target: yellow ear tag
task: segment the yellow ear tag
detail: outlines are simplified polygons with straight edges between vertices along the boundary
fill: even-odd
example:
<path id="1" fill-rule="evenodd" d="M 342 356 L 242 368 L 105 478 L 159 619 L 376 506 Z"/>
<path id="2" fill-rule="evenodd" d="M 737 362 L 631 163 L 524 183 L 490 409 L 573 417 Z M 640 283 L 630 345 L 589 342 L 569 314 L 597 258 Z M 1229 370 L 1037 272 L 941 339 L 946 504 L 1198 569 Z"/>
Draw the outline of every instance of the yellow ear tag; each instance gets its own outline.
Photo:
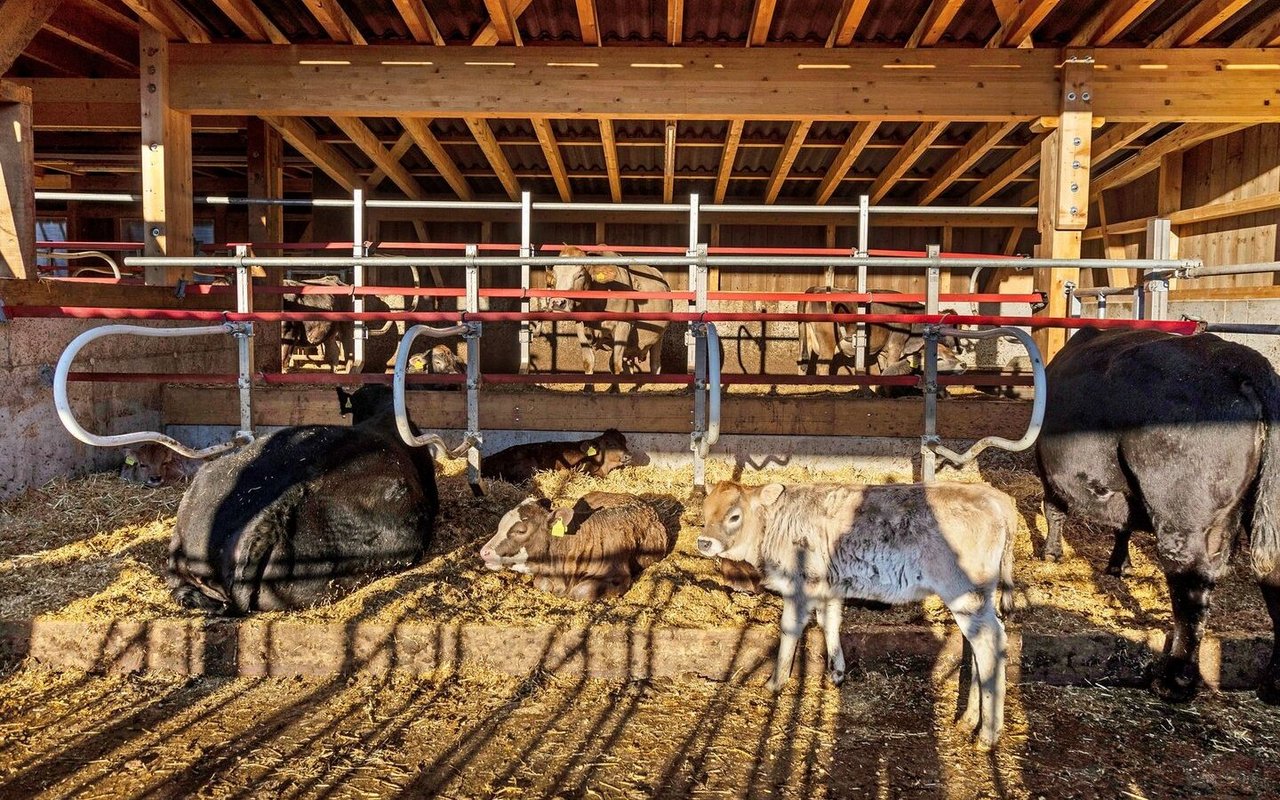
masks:
<path id="1" fill-rule="evenodd" d="M 133 466 L 137 464 L 137 461 L 135 457 L 131 455 L 125 457 L 125 464 L 129 466 Z"/>
<path id="2" fill-rule="evenodd" d="M 601 282 L 607 282 L 610 277 L 610 272 L 605 270 L 597 270 L 592 273 L 594 281 Z"/>
<path id="3" fill-rule="evenodd" d="M 566 533 L 566 525 L 561 519 L 557 518 L 554 522 L 551 528 L 551 535 L 555 537 L 563 537 Z"/>
<path id="4" fill-rule="evenodd" d="M 592 445 L 585 451 L 588 456 L 594 456 L 598 453 L 598 449 Z"/>

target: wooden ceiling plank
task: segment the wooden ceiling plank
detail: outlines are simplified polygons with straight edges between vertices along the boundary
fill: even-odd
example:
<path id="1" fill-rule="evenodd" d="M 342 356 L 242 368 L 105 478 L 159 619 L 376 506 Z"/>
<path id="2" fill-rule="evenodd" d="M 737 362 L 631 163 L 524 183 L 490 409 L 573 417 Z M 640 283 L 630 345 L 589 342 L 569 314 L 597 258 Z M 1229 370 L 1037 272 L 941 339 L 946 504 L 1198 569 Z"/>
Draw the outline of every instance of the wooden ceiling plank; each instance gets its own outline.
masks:
<path id="1" fill-rule="evenodd" d="M 1105 133 L 1093 140 L 1091 148 L 1091 160 L 1094 165 L 1098 164 L 1107 157 L 1125 147 L 1157 126 L 1157 123 L 1119 123 L 1114 125 Z"/>
<path id="2" fill-rule="evenodd" d="M 938 170 L 921 190 L 917 200 L 917 204 L 924 205 L 931 203 L 1020 124 L 1016 122 L 997 122 L 986 125 L 979 133 L 972 137 L 969 143 L 951 156 Z"/>
<path id="3" fill-rule="evenodd" d="M 76 4 L 64 1 L 45 23 L 45 30 L 80 47 L 87 49 L 118 67 L 131 73 L 136 72 L 138 65 L 137 49 L 131 45 L 131 34 L 137 30 L 136 20 L 131 27 L 116 23 L 116 15 L 100 14 L 101 6 Z"/>
<path id="4" fill-rule="evenodd" d="M 765 203 L 770 204 L 774 203 L 792 168 L 812 124 L 810 121 L 798 121 L 793 123 L 790 131 L 771 173 L 765 194 Z"/>
<path id="5" fill-rule="evenodd" d="M 586 45 L 599 46 L 601 42 L 596 5 L 594 0 L 576 0 L 576 6 L 582 42 Z"/>
<path id="6" fill-rule="evenodd" d="M 826 204 L 849 172 L 877 129 L 879 123 L 874 121 L 857 122 L 850 135 L 828 169 L 819 187 L 816 203 Z"/>
<path id="7" fill-rule="evenodd" d="M 281 136 L 293 147 L 348 191 L 367 186 L 348 159 L 335 147 L 318 139 L 313 129 L 303 119 L 296 117 L 263 116 L 262 119 L 280 132 Z"/>
<path id="8" fill-rule="evenodd" d="M 393 0 L 397 10 L 416 42 L 433 44 L 437 46 L 445 46 L 446 42 L 422 0 Z"/>
<path id="9" fill-rule="evenodd" d="M 387 149 L 359 117 L 336 116 L 331 119 L 373 163 L 378 168 L 410 198 L 416 200 L 425 199 L 426 194 L 419 183 Z"/>
<path id="10" fill-rule="evenodd" d="M 1042 141 L 1045 135 L 1041 133 L 998 167 L 966 196 L 966 205 L 979 205 L 1002 190 L 1032 166 L 1039 161 Z"/>
<path id="11" fill-rule="evenodd" d="M 956 15 L 964 4 L 965 0 L 932 0 L 920 22 L 906 43 L 907 48 L 935 46 L 944 34 Z"/>
<path id="12" fill-rule="evenodd" d="M 617 203 L 622 202 L 622 193 L 619 162 L 617 152 L 617 146 L 612 121 L 608 118 L 600 118 L 599 124 L 604 157 L 612 202 Z"/>
<path id="13" fill-rule="evenodd" d="M 748 36 L 747 46 L 762 46 L 767 43 L 776 8 L 776 0 L 756 0 Z"/>
<path id="14" fill-rule="evenodd" d="M 465 117 L 464 120 L 506 191 L 511 200 L 516 201 L 520 199 L 521 191 L 519 183 L 507 159 L 486 120 L 482 118 L 472 117 Z"/>
<path id="15" fill-rule="evenodd" d="M 844 5 L 825 43 L 826 48 L 837 47 L 846 47 L 852 44 L 858 28 L 865 16 L 871 0 L 845 0 Z"/>
<path id="16" fill-rule="evenodd" d="M 737 151 L 740 145 L 744 122 L 740 120 L 734 120 L 729 123 L 729 128 L 723 148 L 714 193 L 714 203 L 723 203 L 727 192 L 727 188 L 736 159 Z"/>
<path id="17" fill-rule="evenodd" d="M 1029 46 L 1033 32 L 1056 7 L 1061 0 L 1026 0 L 1014 7 L 1007 3 L 996 3 L 997 11 L 1002 21 L 1001 26 L 989 41 L 987 47 L 1020 47 Z"/>
<path id="18" fill-rule="evenodd" d="M 1150 47 L 1155 48 L 1186 46 L 1196 44 L 1205 38 L 1226 21 L 1250 4 L 1251 0 L 1202 0 L 1178 19 L 1152 42 Z"/>
<path id="19" fill-rule="evenodd" d="M 572 193 L 568 176 L 550 120 L 543 118 L 535 118 L 531 121 L 561 200 L 567 203 L 572 201 Z"/>
<path id="20" fill-rule="evenodd" d="M 523 45 L 518 28 L 516 17 L 506 0 L 483 0 L 487 9 L 497 37 L 497 44 L 504 45 Z"/>
<path id="21" fill-rule="evenodd" d="M 452 158 L 431 131 L 429 119 L 416 118 L 400 118 L 400 123 L 411 136 L 419 148 L 461 200 L 472 200 L 474 195 L 470 186 Z"/>
<path id="22" fill-rule="evenodd" d="M 250 41 L 261 42 L 269 41 L 274 44 L 288 44 L 289 40 L 260 8 L 254 0 L 214 0 L 214 2 L 230 21 L 242 31 Z"/>
<path id="23" fill-rule="evenodd" d="M 124 4 L 148 25 L 164 34 L 167 39 L 207 45 L 211 41 L 209 34 L 199 22 L 173 0 L 121 0 Z"/>
<path id="24" fill-rule="evenodd" d="M 891 160 L 869 190 L 871 203 L 877 203 L 884 198 L 897 182 L 923 154 L 928 147 L 945 129 L 948 123 L 944 122 L 922 122 L 904 146 Z"/>

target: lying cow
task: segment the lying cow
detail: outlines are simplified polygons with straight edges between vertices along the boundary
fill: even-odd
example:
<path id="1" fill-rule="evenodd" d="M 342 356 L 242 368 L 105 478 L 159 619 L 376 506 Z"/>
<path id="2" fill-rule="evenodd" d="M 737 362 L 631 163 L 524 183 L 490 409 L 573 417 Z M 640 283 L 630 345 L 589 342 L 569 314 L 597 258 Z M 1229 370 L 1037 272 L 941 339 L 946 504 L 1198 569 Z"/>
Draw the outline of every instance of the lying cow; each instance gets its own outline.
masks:
<path id="1" fill-rule="evenodd" d="M 1037 463 L 1045 487 L 1044 510 L 1048 526 L 1045 557 L 1060 558 L 1062 532 L 1068 515 L 1117 532 L 1108 571 L 1119 575 L 1127 565 L 1130 533 L 1135 530 L 1153 531 L 1172 602 L 1174 625 L 1167 662 L 1151 689 L 1170 702 L 1191 699 L 1199 685 L 1198 652 L 1213 588 L 1227 566 L 1236 540 L 1243 533 L 1251 537 L 1251 563 L 1273 624 L 1273 652 L 1257 694 L 1267 703 L 1280 704 L 1280 378 L 1267 360 L 1250 348 L 1208 334 L 1180 337 L 1154 331 L 1100 331 L 1084 329 L 1075 334 L 1047 367 L 1047 410 L 1037 447 Z"/>
<path id="2" fill-rule="evenodd" d="M 129 483 L 151 487 L 176 485 L 184 482 L 194 475 L 203 463 L 201 460 L 188 458 L 160 444 L 149 442 L 137 446 L 125 447 L 124 452 L 124 462 L 121 469 L 120 478 Z"/>
<path id="3" fill-rule="evenodd" d="M 1019 515 L 1011 497 L 983 484 L 891 485 L 821 484 L 804 486 L 776 484 L 751 487 L 728 481 L 719 483 L 704 501 L 704 529 L 696 544 L 701 555 L 746 561 L 762 571 L 765 587 L 783 595 L 781 639 L 771 688 L 778 692 L 789 677 L 794 651 L 813 610 L 825 634 L 829 678 L 839 685 L 846 669 L 839 631 L 846 596 L 902 604 L 938 594 L 951 611 L 973 652 L 973 677 L 963 721 L 975 728 L 981 720 L 980 742 L 993 747 L 1002 731 L 1005 682 L 1005 631 L 995 609 L 1002 588 L 1005 609 L 1011 605 L 1013 539 Z"/>
<path id="4" fill-rule="evenodd" d="M 281 358 L 282 370 L 287 371 L 294 352 L 299 348 L 318 348 L 322 353 L 325 361 L 332 371 L 337 371 L 340 358 L 338 348 L 353 340 L 353 326 L 351 322 L 315 321 L 289 321 L 282 323 L 281 336 L 282 353 Z M 351 297 L 344 295 L 300 294 L 285 294 L 282 299 L 282 310 L 288 312 L 315 312 L 352 311 Z M 332 288 L 346 286 L 337 276 L 325 276 L 301 281 L 286 279 L 282 280 L 282 285 L 293 287 L 318 286 Z M 350 361 L 351 355 L 345 352 L 340 356 L 344 366 Z"/>
<path id="5" fill-rule="evenodd" d="M 584 251 L 575 246 L 565 246 L 558 256 L 583 260 L 573 263 L 558 264 L 553 267 L 554 289 L 561 291 L 617 291 L 617 298 L 578 300 L 554 296 L 547 301 L 548 310 L 558 312 L 670 312 L 673 306 L 670 299 L 634 300 L 626 296 L 626 291 L 668 292 L 670 287 L 660 270 L 645 265 L 623 266 L 590 263 Z M 610 350 L 610 370 L 616 374 L 637 372 L 640 362 L 648 356 L 650 373 L 659 374 L 661 367 L 661 341 L 668 322 L 659 320 L 612 320 L 600 322 L 576 322 L 576 332 L 581 347 L 585 374 L 594 374 L 595 348 Z M 601 256 L 616 257 L 619 253 L 603 250 Z"/>
<path id="6" fill-rule="evenodd" d="M 306 607 L 351 590 L 372 576 L 415 564 L 430 543 L 439 502 L 430 450 L 405 446 L 397 434 L 390 390 L 370 385 L 350 395 L 338 390 L 343 409 L 353 414 L 353 426 L 312 425 L 286 428 L 264 436 L 242 450 L 206 465 L 196 476 L 179 506 L 168 562 L 168 584 L 181 605 L 218 613 L 235 614 Z"/>
<path id="7" fill-rule="evenodd" d="M 827 364 L 827 374 L 832 376 L 840 365 L 851 366 L 856 358 L 856 322 L 801 322 L 798 327 L 800 357 L 799 374 L 816 374 L 818 362 Z M 873 363 L 881 375 L 908 375 L 914 372 L 912 358 L 924 350 L 924 324 L 875 323 L 866 325 L 867 334 L 866 361 L 869 374 Z M 963 372 L 965 368 L 958 356 L 962 351 L 960 341 L 957 337 L 940 337 L 938 344 L 938 371 L 942 373 Z M 812 300 L 799 303 L 799 312 L 812 314 L 855 313 L 855 304 L 825 300 Z M 870 304 L 869 314 L 919 314 L 924 312 L 919 304 L 894 304 L 877 302 Z M 817 294 L 853 291 L 816 286 L 806 289 L 806 293 Z M 891 294 L 890 290 L 872 289 L 875 294 Z M 941 313 L 954 314 L 953 310 L 947 309 Z"/>
<path id="8" fill-rule="evenodd" d="M 623 595 L 643 570 L 664 557 L 670 548 L 666 529 L 652 506 L 632 496 L 596 492 L 586 496 L 573 508 L 553 509 L 548 501 L 529 498 L 504 515 L 495 534 L 479 551 L 486 568 L 497 572 L 506 569 L 532 576 L 535 588 L 561 596 L 588 601 Z"/>
<path id="9" fill-rule="evenodd" d="M 632 456 L 628 451 L 625 436 L 612 427 L 593 439 L 562 442 L 541 442 L 513 446 L 484 458 L 482 464 L 482 477 L 501 480 L 511 483 L 522 483 L 529 480 L 539 471 L 582 471 L 594 477 L 606 477 L 615 469 L 626 467 L 632 463 Z"/>

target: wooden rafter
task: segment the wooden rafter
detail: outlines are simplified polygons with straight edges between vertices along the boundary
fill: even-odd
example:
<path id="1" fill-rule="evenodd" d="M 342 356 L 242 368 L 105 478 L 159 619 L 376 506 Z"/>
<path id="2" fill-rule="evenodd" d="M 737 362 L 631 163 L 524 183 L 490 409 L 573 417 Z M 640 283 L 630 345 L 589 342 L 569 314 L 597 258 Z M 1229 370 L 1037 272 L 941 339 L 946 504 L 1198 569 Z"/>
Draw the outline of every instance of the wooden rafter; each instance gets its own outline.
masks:
<path id="1" fill-rule="evenodd" d="M 1280 7 L 1277 8 L 1257 24 L 1247 33 L 1231 43 L 1231 47 L 1247 48 L 1268 47 L 1280 47 Z"/>
<path id="2" fill-rule="evenodd" d="M 497 30 L 495 24 L 490 20 L 481 30 L 471 42 L 471 46 L 494 46 L 499 44 Z M 533 0 L 511 0 L 510 7 L 512 19 L 518 20 L 531 4 Z"/>
<path id="3" fill-rule="evenodd" d="M 1158 0 L 1109 0 L 1109 2 L 1097 11 L 1077 32 L 1069 42 L 1069 46 L 1075 47 L 1108 45 L 1121 35 L 1149 9 Z"/>
<path id="4" fill-rule="evenodd" d="M 684 11 L 684 0 L 667 0 L 667 42 L 671 45 L 677 45 L 681 43 L 682 38 Z"/>
<path id="5" fill-rule="evenodd" d="M 314 131 L 305 120 L 295 117 L 285 117 L 263 116 L 262 119 L 280 132 L 281 136 L 295 149 L 332 178 L 347 191 L 365 187 L 365 183 L 347 158 L 334 146 L 319 140 Z"/>
<path id="6" fill-rule="evenodd" d="M 622 193 L 620 171 L 617 148 L 612 121 L 607 118 L 601 118 L 599 122 L 601 138 L 611 198 L 613 202 L 618 203 L 622 201 Z"/>
<path id="7" fill-rule="evenodd" d="M 1153 41 L 1151 47 L 1171 47 L 1192 45 L 1201 41 L 1237 13 L 1250 5 L 1251 0 L 1201 0 Z"/>
<path id="8" fill-rule="evenodd" d="M 906 47 L 930 47 L 937 44 L 960 9 L 964 4 L 965 0 L 932 0 L 925 14 L 908 40 Z"/>
<path id="9" fill-rule="evenodd" d="M 422 0 L 393 0 L 397 10 L 414 40 L 420 43 L 430 43 L 440 46 L 445 46 L 446 42 Z"/>
<path id="10" fill-rule="evenodd" d="M 44 30 L 72 44 L 89 51 L 120 69 L 130 73 L 135 73 L 138 67 L 136 48 L 131 47 L 127 38 L 119 36 L 119 31 L 113 30 L 113 26 L 103 18 L 96 16 L 97 7 L 78 7 L 73 9 L 64 5 L 45 22 Z"/>
<path id="11" fill-rule="evenodd" d="M 748 46 L 761 46 L 767 43 L 773 19 L 776 9 L 776 0 L 755 0 L 755 4 L 748 36 Z"/>
<path id="12" fill-rule="evenodd" d="M 969 169 L 1020 124 L 1016 122 L 997 122 L 988 124 L 970 139 L 969 143 L 955 153 L 942 165 L 921 190 L 916 202 L 922 205 L 930 203 L 938 197 Z"/>
<path id="13" fill-rule="evenodd" d="M 362 120 L 356 117 L 335 116 L 331 119 L 373 163 L 379 169 L 411 199 L 424 199 L 427 195 L 418 182 L 388 150 Z"/>
<path id="14" fill-rule="evenodd" d="M 348 42 L 361 45 L 367 44 L 366 39 L 352 20 L 347 14 L 337 0 L 304 0 L 303 4 L 334 42 Z"/>
<path id="15" fill-rule="evenodd" d="M 518 200 L 521 193 L 519 183 L 507 159 L 495 137 L 487 121 L 483 118 L 467 117 L 464 120 L 495 173 L 507 192 L 511 200 Z"/>
<path id="16" fill-rule="evenodd" d="M 897 182 L 923 154 L 931 143 L 944 131 L 948 123 L 944 122 L 922 122 L 904 146 L 891 160 L 873 184 L 868 193 L 872 203 L 877 203 L 884 198 Z"/>
<path id="17" fill-rule="evenodd" d="M 674 195 L 674 185 L 677 130 L 677 122 L 673 120 L 667 120 L 664 129 L 664 157 L 663 180 L 663 203 L 672 203 Z"/>
<path id="18" fill-rule="evenodd" d="M 550 120 L 543 118 L 535 118 L 531 121 L 548 166 L 562 201 L 567 203 L 572 201 L 572 193 L 568 176 Z"/>
<path id="19" fill-rule="evenodd" d="M 289 40 L 260 8 L 254 0 L 213 0 L 217 6 L 245 35 L 251 42 L 270 42 L 274 44 L 288 44 Z"/>
<path id="20" fill-rule="evenodd" d="M 1250 127 L 1244 124 L 1186 124 L 1176 128 L 1144 148 L 1133 157 L 1113 167 L 1091 181 L 1090 194 L 1095 197 L 1103 191 L 1129 183 L 1159 167 L 1164 156 L 1184 151 L 1202 143 Z"/>
<path id="21" fill-rule="evenodd" d="M 1105 133 L 1093 140 L 1091 150 L 1091 160 L 1094 165 L 1101 163 L 1104 159 L 1126 146 L 1156 127 L 1156 123 L 1119 123 L 1114 125 Z"/>
<path id="22" fill-rule="evenodd" d="M 598 19 L 595 0 L 576 0 L 576 5 L 581 37 L 583 44 L 599 46 L 601 42 Z"/>
<path id="23" fill-rule="evenodd" d="M 774 203 L 783 185 L 787 178 L 807 135 L 812 123 L 806 120 L 794 122 L 772 171 L 765 191 L 765 203 L 770 204 Z"/>
<path id="24" fill-rule="evenodd" d="M 483 0 L 487 9 L 497 37 L 497 43 L 501 45 L 519 45 L 523 44 L 519 31 L 516 18 L 506 0 Z"/>
<path id="25" fill-rule="evenodd" d="M 388 151 L 390 155 L 396 162 L 400 162 L 415 142 L 410 134 L 406 129 L 397 139 L 393 145 Z M 367 182 L 370 189 L 376 189 L 388 176 L 381 168 L 375 165 L 375 169 L 370 175 Z"/>
<path id="26" fill-rule="evenodd" d="M 875 121 L 863 121 L 855 124 L 852 132 L 826 172 L 818 190 L 817 204 L 825 204 L 831 198 L 875 133 L 879 123 Z"/>
<path id="27" fill-rule="evenodd" d="M 847 47 L 852 43 L 857 30 L 864 18 L 870 4 L 870 0 L 846 0 L 826 41 L 825 47 Z"/>
<path id="28" fill-rule="evenodd" d="M 1045 135 L 1040 135 L 1015 153 L 978 184 L 966 197 L 966 203 L 970 205 L 979 205 L 999 192 L 1039 161 L 1042 141 Z"/>
<path id="29" fill-rule="evenodd" d="M 721 157 L 714 193 L 714 201 L 721 204 L 724 200 L 741 139 L 744 123 L 740 120 L 735 120 L 730 122 Z"/>
<path id="30" fill-rule="evenodd" d="M 988 45 L 996 47 L 1021 46 L 1029 42 L 1034 31 L 1054 9 L 1061 0 L 1026 0 L 1014 6 L 1007 2 L 995 4 L 1001 16 L 1002 24 Z"/>
<path id="31" fill-rule="evenodd" d="M 473 193 L 465 178 L 443 146 L 430 130 L 429 120 L 416 117 L 406 117 L 399 120 L 401 124 L 410 135 L 419 148 L 461 200 L 473 200 Z"/>
<path id="32" fill-rule="evenodd" d="M 173 0 L 121 0 L 124 4 L 149 26 L 162 33 L 170 40 L 206 44 L 211 42 L 210 36 L 203 26 L 182 7 Z"/>

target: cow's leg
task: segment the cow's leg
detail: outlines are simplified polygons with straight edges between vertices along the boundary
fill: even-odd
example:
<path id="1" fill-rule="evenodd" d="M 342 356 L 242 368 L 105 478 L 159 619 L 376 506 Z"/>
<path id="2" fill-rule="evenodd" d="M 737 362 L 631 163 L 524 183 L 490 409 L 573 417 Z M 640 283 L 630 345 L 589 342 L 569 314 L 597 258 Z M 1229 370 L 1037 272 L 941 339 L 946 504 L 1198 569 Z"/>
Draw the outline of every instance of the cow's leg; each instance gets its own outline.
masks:
<path id="1" fill-rule="evenodd" d="M 1113 548 L 1106 570 L 1107 574 L 1118 576 L 1131 574 L 1130 547 L 1131 529 L 1126 526 L 1116 532 Z"/>
<path id="2" fill-rule="evenodd" d="M 827 657 L 828 677 L 833 685 L 839 686 L 845 678 L 846 666 L 840 635 L 844 605 L 843 597 L 832 597 L 818 602 L 816 609 L 817 620 L 824 633 Z"/>
<path id="3" fill-rule="evenodd" d="M 1042 555 L 1044 560 L 1058 562 L 1063 555 L 1062 540 L 1067 517 L 1067 510 L 1052 493 L 1046 485 L 1042 507 L 1046 522 L 1047 532 Z"/>
<path id="4" fill-rule="evenodd" d="M 1270 661 L 1259 685 L 1257 695 L 1264 702 L 1271 705 L 1280 705 L 1280 565 L 1269 574 L 1259 579 L 1259 584 L 1273 627 L 1273 650 Z"/>
<path id="5" fill-rule="evenodd" d="M 586 329 L 585 324 L 577 321 L 576 325 L 577 333 L 577 337 L 582 350 L 584 369 L 585 375 L 593 375 L 595 358 L 594 355 L 594 341 Z"/>
<path id="6" fill-rule="evenodd" d="M 804 633 L 810 614 L 809 598 L 805 595 L 801 587 L 794 587 L 793 593 L 784 596 L 781 623 L 781 634 L 774 675 L 769 683 L 769 688 L 776 693 L 781 691 L 784 685 L 790 678 L 794 656 L 800 638 Z"/>
<path id="7" fill-rule="evenodd" d="M 632 334 L 632 325 L 628 322 L 617 322 L 613 330 L 612 351 L 610 369 L 615 375 L 622 375 L 630 372 L 627 365 L 625 356 L 628 344 Z"/>
<path id="8" fill-rule="evenodd" d="M 1156 695 L 1167 702 L 1184 702 L 1190 700 L 1198 689 L 1201 677 L 1198 665 L 1199 646 L 1202 638 L 1215 582 L 1205 568 L 1192 568 L 1182 571 L 1165 571 L 1172 604 L 1174 621 L 1171 639 L 1166 648 L 1167 656 L 1162 673 L 1155 678 L 1151 688 Z M 1170 542 L 1160 541 L 1162 550 Z M 1187 534 L 1179 534 L 1185 540 Z"/>
<path id="9" fill-rule="evenodd" d="M 971 645 L 973 654 L 972 677 L 969 693 L 969 701 L 961 721 L 964 726 L 978 728 L 979 745 L 993 747 L 999 738 L 1003 728 L 1003 714 L 1005 688 L 1006 634 L 997 614 L 994 594 L 978 595 L 967 593 L 964 600 L 951 608 L 963 635 Z M 977 610 L 970 610 L 975 599 L 981 604 Z M 973 689 L 975 682 L 978 686 L 977 698 Z"/>

